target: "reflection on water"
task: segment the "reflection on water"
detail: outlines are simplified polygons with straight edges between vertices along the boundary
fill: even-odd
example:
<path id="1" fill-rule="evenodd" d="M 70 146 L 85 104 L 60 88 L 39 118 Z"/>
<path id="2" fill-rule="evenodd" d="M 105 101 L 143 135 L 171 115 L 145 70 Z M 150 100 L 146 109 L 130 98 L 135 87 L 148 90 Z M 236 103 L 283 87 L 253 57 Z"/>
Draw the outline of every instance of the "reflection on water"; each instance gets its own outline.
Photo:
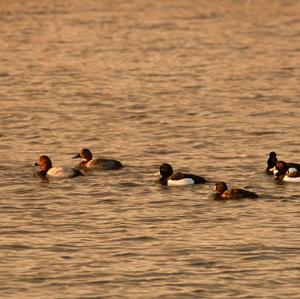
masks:
<path id="1" fill-rule="evenodd" d="M 214 1 L 200 3 L 196 1 L 93 1 L 14 1 L 0 3 L 1 67 L 0 73 L 1 97 L 1 163 L 0 167 L 1 205 L 1 237 L 0 241 L 1 273 L 1 298 L 197 298 L 297 298 L 299 293 L 299 184 L 280 184 L 264 174 L 268 152 L 275 149 L 280 159 L 300 162 L 298 135 L 300 103 L 299 72 L 299 1 Z M 41 182 L 32 176 L 34 161 L 42 154 L 50 155 L 54 165 L 74 165 L 71 157 L 83 147 L 91 148 L 96 156 L 114 158 L 123 162 L 126 167 L 116 172 L 97 172 L 72 180 Z M 171 163 L 175 169 L 199 174 L 210 180 L 210 184 L 183 188 L 167 188 L 154 184 L 154 174 L 162 162 Z M 229 186 L 243 187 L 262 195 L 260 200 L 219 203 L 210 199 L 215 180 L 225 180 Z"/>

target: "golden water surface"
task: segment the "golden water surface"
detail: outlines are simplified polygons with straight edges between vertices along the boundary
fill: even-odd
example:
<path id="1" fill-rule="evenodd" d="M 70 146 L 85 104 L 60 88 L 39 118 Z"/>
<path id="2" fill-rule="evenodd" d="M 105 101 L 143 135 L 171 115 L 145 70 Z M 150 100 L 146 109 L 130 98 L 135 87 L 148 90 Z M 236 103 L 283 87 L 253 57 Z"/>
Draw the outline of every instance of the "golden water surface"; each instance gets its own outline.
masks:
<path id="1" fill-rule="evenodd" d="M 300 2 L 296 0 L 210 1 L 184 0 L 140 1 L 96 0 L 82 1 L 36 0 L 32 1 L 2 0 L 0 4 L 0 141 L 0 298 L 64 298 L 68 299 L 97 298 L 299 298 L 300 264 L 300 184 L 278 183 L 264 173 L 268 153 L 275 150 L 281 159 L 300 163 Z M 71 157 L 83 147 L 91 148 L 95 156 L 120 159 L 125 166 L 121 171 L 96 171 L 87 176 L 73 179 L 43 182 L 34 176 L 33 162 L 42 154 L 50 155 L 54 165 L 75 165 Z M 171 163 L 175 169 L 202 175 L 211 182 L 205 185 L 175 188 L 156 185 L 154 174 L 162 162 Z M 218 180 L 226 181 L 230 187 L 242 187 L 260 194 L 259 200 L 216 202 L 211 197 L 214 183 Z"/>

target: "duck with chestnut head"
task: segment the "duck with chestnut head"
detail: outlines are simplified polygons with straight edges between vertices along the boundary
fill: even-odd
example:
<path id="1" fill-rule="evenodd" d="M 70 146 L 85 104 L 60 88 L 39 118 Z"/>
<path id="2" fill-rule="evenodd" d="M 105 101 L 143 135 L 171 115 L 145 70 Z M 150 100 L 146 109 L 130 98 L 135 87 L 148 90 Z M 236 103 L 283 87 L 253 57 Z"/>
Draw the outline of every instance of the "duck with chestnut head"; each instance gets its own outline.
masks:
<path id="1" fill-rule="evenodd" d="M 275 166 L 273 170 L 274 174 L 274 179 L 282 181 L 291 182 L 300 182 L 300 169 L 294 166 L 298 164 L 292 163 L 287 163 L 283 161 L 278 161 Z"/>
<path id="2" fill-rule="evenodd" d="M 38 166 L 42 169 L 37 173 L 39 177 L 44 178 L 58 177 L 61 178 L 69 178 L 78 176 L 82 176 L 83 174 L 81 171 L 75 168 L 66 167 L 60 166 L 53 167 L 51 159 L 47 156 L 45 155 L 41 155 L 34 165 Z"/>

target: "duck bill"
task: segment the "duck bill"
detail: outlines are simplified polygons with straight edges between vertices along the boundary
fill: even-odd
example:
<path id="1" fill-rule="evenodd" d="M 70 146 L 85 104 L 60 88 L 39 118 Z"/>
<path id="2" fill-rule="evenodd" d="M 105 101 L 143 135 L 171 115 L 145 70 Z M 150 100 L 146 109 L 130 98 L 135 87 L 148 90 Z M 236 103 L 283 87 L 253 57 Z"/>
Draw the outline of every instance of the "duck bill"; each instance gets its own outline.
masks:
<path id="1" fill-rule="evenodd" d="M 39 164 L 38 161 L 34 162 L 33 166 L 34 165 L 35 166 L 39 166 Z"/>
<path id="2" fill-rule="evenodd" d="M 156 172 L 155 174 L 154 172 L 154 176 L 159 176 L 160 174 L 160 172 Z"/>
<path id="3" fill-rule="evenodd" d="M 76 154 L 76 155 L 71 158 L 73 159 L 80 158 L 80 153 Z"/>
<path id="4" fill-rule="evenodd" d="M 278 173 L 278 169 L 277 171 L 276 167 L 272 167 L 274 168 L 270 168 L 269 171 L 270 171 L 274 174 Z"/>

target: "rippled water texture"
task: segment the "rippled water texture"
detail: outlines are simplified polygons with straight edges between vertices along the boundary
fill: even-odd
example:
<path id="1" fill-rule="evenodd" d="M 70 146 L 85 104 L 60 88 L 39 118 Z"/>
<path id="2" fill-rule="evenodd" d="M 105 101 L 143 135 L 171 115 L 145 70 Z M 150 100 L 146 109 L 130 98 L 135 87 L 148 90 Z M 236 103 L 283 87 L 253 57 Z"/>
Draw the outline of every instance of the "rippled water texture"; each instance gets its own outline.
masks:
<path id="1" fill-rule="evenodd" d="M 211 1 L 147 1 L 70 1 L 46 0 L 32 1 L 2 0 L 0 4 L 1 67 L 0 72 L 1 129 L 0 170 L 0 298 L 9 298 L 239 298 L 299 298 L 300 265 L 299 212 L 300 184 L 279 183 L 264 174 L 267 156 L 270 151 L 276 151 L 281 159 L 300 163 L 300 110 L 300 2 L 296 0 Z M 83 147 L 91 148 L 96 156 L 120 159 L 125 166 L 121 171 L 96 171 L 87 176 L 74 179 L 44 182 L 33 176 L 33 163 L 42 154 L 50 155 L 54 165 L 75 165 L 71 157 Z M 162 162 L 169 162 L 178 170 L 199 174 L 211 181 L 206 186 L 165 187 L 155 184 L 154 174 Z M 217 202 L 212 200 L 213 183 L 217 180 L 226 181 L 230 187 L 242 187 L 260 194 L 259 200 Z"/>

